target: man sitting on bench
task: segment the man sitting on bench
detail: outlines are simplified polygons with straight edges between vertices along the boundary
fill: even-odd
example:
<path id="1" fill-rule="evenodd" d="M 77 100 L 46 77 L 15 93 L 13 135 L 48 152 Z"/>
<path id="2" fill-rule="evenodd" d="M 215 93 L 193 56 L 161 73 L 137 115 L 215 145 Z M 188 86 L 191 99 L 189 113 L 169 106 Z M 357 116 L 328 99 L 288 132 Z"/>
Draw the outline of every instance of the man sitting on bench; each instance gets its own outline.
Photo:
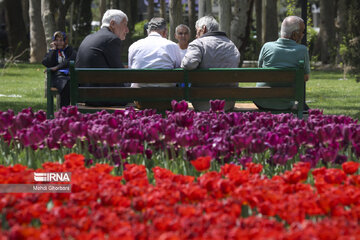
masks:
<path id="1" fill-rule="evenodd" d="M 239 66 L 240 58 L 240 54 L 234 43 L 228 38 L 224 32 L 218 31 L 219 25 L 215 18 L 210 16 L 206 16 L 199 19 L 195 24 L 196 30 L 196 39 L 190 43 L 181 65 L 185 69 L 191 70 L 198 68 L 236 68 Z M 209 102 L 201 102 L 197 101 L 192 103 L 196 111 L 208 111 L 210 107 Z M 221 79 L 219 79 L 219 83 L 206 86 L 213 87 L 237 87 L 238 83 L 221 83 Z M 226 103 L 224 110 L 228 111 L 234 108 L 235 101 L 230 101 Z M 193 83 L 192 87 L 196 87 L 198 85 Z"/>
<path id="2" fill-rule="evenodd" d="M 82 42 L 79 47 L 75 65 L 78 68 L 124 68 L 122 61 L 122 42 L 125 38 L 129 30 L 127 26 L 128 19 L 126 14 L 120 10 L 115 9 L 111 9 L 106 11 L 102 19 L 102 24 L 101 29 L 94 33 L 87 36 Z M 118 105 L 120 104 L 109 102 L 85 103 L 91 106 L 107 106 Z M 112 87 L 124 87 L 124 84 L 120 84 L 115 86 L 109 86 Z M 102 83 L 97 83 L 96 86 L 102 86 Z M 124 105 L 127 103 L 123 103 L 120 105 Z"/>
<path id="3" fill-rule="evenodd" d="M 306 46 L 299 44 L 304 35 L 305 27 L 304 21 L 300 17 L 294 16 L 288 16 L 283 21 L 281 27 L 281 36 L 277 41 L 265 43 L 261 50 L 259 57 L 258 64 L 259 68 L 267 68 L 271 67 L 280 68 L 294 68 L 298 66 L 300 60 L 304 60 L 304 70 L 305 74 L 304 81 L 308 81 L 310 70 L 309 55 Z M 254 102 L 257 107 L 262 110 L 285 110 L 296 109 L 295 101 L 277 100 L 258 100 Z M 258 87 L 268 86 L 272 87 L 287 86 L 286 84 L 261 82 L 256 85 Z M 308 110 L 306 104 L 304 110 Z"/>
<path id="4" fill-rule="evenodd" d="M 132 44 L 129 48 L 128 63 L 128 67 L 134 69 L 143 69 L 147 68 L 160 69 L 168 69 L 179 68 L 181 61 L 181 57 L 180 50 L 176 43 L 166 39 L 167 37 L 167 28 L 165 19 L 161 18 L 152 18 L 148 24 L 148 36 Z M 139 109 L 154 108 L 160 111 L 171 109 L 171 102 L 136 102 L 136 104 Z M 170 83 L 155 84 L 141 83 L 142 84 L 134 83 L 130 86 L 135 88 L 148 87 L 171 87 L 177 85 Z"/>

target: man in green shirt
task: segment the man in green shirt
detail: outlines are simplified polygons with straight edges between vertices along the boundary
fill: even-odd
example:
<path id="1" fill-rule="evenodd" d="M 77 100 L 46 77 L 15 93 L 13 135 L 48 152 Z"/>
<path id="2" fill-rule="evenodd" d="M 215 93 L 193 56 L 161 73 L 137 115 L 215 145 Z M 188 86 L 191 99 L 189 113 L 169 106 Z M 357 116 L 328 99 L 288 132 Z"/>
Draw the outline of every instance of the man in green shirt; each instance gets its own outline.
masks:
<path id="1" fill-rule="evenodd" d="M 298 66 L 300 60 L 304 60 L 304 68 L 305 74 L 304 81 L 308 81 L 310 70 L 309 55 L 306 46 L 299 44 L 304 35 L 305 27 L 304 21 L 300 17 L 294 16 L 289 16 L 284 19 L 281 26 L 281 36 L 277 41 L 265 43 L 262 48 L 259 57 L 258 66 L 262 68 L 267 68 L 271 67 L 278 68 L 293 68 Z M 254 102 L 258 108 L 264 110 L 284 110 L 291 109 L 296 107 L 294 101 L 278 100 L 258 100 Z M 280 83 L 268 83 L 262 82 L 255 85 L 259 87 L 266 86 L 287 86 Z"/>

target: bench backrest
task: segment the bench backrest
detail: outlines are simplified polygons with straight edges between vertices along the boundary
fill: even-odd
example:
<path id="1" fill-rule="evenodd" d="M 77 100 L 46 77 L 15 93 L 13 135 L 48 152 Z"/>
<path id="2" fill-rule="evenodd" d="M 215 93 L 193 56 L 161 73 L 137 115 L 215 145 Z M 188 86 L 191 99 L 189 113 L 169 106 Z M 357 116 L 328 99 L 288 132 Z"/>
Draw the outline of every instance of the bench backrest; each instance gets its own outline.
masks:
<path id="1" fill-rule="evenodd" d="M 80 102 L 91 102 L 106 101 L 117 102 L 132 101 L 136 100 L 141 101 L 159 101 L 184 100 L 192 101 L 197 100 L 202 100 L 219 99 L 241 101 L 247 100 L 270 99 L 281 99 L 294 100 L 299 102 L 298 116 L 301 108 L 301 115 L 303 110 L 304 96 L 304 76 L 303 63 L 301 62 L 299 68 L 287 69 L 263 68 L 232 68 L 224 69 L 220 68 L 202 69 L 189 71 L 181 69 L 113 69 L 109 68 L 105 69 L 95 68 L 75 68 L 72 63 L 70 67 L 71 85 L 71 104 L 74 105 Z M 141 88 L 119 87 L 113 86 L 120 83 L 184 83 L 182 87 L 145 87 Z M 218 87 L 208 85 L 221 83 L 254 83 L 252 87 Z M 287 87 L 255 87 L 256 82 L 286 83 Z M 190 82 L 192 87 L 187 87 Z"/>

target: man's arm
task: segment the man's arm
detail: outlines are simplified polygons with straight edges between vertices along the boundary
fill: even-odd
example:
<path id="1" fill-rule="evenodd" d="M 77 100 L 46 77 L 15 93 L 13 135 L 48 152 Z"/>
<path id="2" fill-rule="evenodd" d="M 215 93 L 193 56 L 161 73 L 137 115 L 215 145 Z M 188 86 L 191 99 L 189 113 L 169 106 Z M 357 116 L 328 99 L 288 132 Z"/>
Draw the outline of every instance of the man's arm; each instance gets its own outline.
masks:
<path id="1" fill-rule="evenodd" d="M 201 44 L 201 42 L 195 40 L 189 44 L 187 51 L 181 63 L 181 67 L 188 70 L 196 69 L 199 65 L 201 61 L 202 57 L 202 52 L 203 52 L 199 44 Z"/>
<path id="2" fill-rule="evenodd" d="M 261 48 L 261 50 L 259 54 L 258 63 L 258 67 L 261 68 L 262 68 L 263 64 L 263 60 L 264 46 Z"/>

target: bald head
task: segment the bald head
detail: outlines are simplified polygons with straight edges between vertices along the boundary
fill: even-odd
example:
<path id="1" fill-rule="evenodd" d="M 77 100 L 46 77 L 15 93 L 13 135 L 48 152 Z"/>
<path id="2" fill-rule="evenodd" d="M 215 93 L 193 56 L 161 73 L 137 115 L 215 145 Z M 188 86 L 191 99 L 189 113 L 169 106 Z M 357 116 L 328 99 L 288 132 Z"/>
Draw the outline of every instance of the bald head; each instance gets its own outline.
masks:
<path id="1" fill-rule="evenodd" d="M 301 29 L 303 25 L 304 27 L 304 22 L 302 18 L 295 16 L 287 16 L 283 21 L 281 25 L 281 37 L 284 38 L 291 38 L 292 34 L 297 31 L 298 33 Z"/>

